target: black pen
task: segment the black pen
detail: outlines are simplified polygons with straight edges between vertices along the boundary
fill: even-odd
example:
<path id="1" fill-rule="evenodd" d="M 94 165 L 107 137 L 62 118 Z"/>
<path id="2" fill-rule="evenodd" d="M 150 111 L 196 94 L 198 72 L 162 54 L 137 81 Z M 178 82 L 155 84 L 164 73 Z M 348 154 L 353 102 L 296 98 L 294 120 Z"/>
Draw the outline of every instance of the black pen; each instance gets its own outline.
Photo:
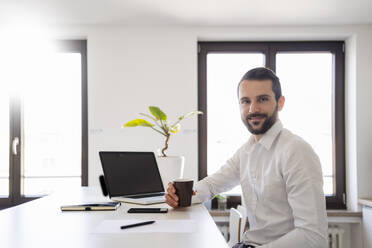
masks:
<path id="1" fill-rule="evenodd" d="M 155 223 L 155 221 L 147 221 L 145 222 L 144 222 L 133 224 L 122 226 L 119 228 L 124 229 L 134 227 L 139 226 L 151 224 Z"/>

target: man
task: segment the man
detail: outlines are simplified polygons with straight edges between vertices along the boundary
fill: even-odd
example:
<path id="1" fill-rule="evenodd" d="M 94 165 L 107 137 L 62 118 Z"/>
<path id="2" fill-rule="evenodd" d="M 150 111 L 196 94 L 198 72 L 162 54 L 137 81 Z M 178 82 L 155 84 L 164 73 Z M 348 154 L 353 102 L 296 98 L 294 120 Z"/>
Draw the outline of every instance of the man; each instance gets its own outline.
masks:
<path id="1" fill-rule="evenodd" d="M 238 86 L 238 97 L 242 121 L 252 134 L 249 139 L 216 173 L 205 178 L 196 184 L 194 193 L 197 200 L 204 201 L 211 199 L 217 194 L 231 189 L 240 183 L 249 221 L 250 228 L 244 234 L 242 243 L 233 247 L 293 248 L 327 248 L 327 221 L 321 168 L 319 159 L 309 144 L 283 127 L 277 112 L 282 110 L 285 100 L 281 93 L 279 78 L 271 70 L 264 68 L 256 68 L 247 72 L 243 77 Z M 166 203 L 173 207 L 178 207 L 178 198 L 171 182 L 167 188 Z"/>

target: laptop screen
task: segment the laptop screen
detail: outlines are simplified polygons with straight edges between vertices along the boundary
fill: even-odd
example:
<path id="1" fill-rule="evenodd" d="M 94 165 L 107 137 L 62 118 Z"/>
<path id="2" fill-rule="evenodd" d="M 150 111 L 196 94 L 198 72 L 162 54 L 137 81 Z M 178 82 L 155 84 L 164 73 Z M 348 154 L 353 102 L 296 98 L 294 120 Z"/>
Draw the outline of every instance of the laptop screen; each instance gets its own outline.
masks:
<path id="1" fill-rule="evenodd" d="M 154 154 L 153 152 L 99 152 L 100 157 L 106 183 L 107 189 L 109 193 L 110 197 L 129 195 L 163 192 L 164 190 Z"/>

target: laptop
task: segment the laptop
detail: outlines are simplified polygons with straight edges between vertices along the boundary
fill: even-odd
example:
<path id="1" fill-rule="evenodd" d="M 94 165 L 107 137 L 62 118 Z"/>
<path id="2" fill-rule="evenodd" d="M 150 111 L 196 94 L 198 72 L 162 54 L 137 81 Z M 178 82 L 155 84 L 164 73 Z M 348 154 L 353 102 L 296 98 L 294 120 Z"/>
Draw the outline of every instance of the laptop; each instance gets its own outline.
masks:
<path id="1" fill-rule="evenodd" d="M 106 185 L 109 196 L 112 200 L 117 201 L 140 204 L 146 205 L 151 204 L 161 203 L 165 202 L 165 194 L 164 189 L 154 153 L 152 152 L 113 152 L 101 151 L 99 154 L 103 170 Z"/>

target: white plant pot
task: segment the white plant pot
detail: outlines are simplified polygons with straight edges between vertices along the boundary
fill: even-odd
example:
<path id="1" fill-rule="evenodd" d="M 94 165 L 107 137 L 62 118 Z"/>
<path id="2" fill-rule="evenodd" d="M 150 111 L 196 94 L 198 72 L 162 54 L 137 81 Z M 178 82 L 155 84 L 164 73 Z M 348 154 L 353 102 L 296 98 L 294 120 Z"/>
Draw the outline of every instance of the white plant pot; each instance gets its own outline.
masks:
<path id="1" fill-rule="evenodd" d="M 159 156 L 156 158 L 157 160 L 159 170 L 162 180 L 164 188 L 165 191 L 167 188 L 168 183 L 171 182 L 176 179 L 183 178 L 184 163 L 185 159 L 183 156 L 173 156 L 161 157 Z"/>

